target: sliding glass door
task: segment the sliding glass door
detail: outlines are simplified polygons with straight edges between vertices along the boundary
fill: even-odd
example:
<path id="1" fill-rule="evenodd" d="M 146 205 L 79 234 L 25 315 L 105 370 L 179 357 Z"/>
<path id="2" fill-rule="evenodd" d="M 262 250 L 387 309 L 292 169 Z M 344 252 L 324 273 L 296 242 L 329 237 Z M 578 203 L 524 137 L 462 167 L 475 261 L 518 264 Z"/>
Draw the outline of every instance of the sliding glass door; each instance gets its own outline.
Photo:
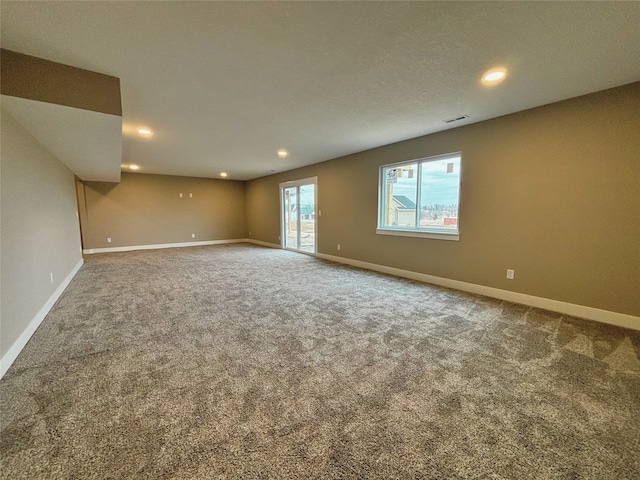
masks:
<path id="1" fill-rule="evenodd" d="M 316 177 L 312 178 L 280 184 L 281 193 L 282 247 L 289 249 L 309 253 L 316 253 L 316 197 L 317 191 Z"/>

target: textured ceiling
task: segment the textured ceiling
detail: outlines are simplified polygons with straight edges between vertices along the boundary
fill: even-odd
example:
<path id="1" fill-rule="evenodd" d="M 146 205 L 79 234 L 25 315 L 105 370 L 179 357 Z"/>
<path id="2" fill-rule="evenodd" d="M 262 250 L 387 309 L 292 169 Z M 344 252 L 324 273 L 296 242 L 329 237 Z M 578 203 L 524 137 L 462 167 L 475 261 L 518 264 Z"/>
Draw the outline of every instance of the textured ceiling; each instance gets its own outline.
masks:
<path id="1" fill-rule="evenodd" d="M 232 179 L 249 179 L 317 162 L 449 128 L 442 120 L 465 113 L 471 118 L 455 125 L 470 123 L 640 80 L 640 2 L 131 2 L 1 2 L 1 47 L 121 78 L 123 115 L 123 163 L 139 163 L 142 172 L 213 177 L 226 170 Z M 500 65 L 510 72 L 503 84 L 489 89 L 478 82 L 483 70 Z M 134 135 L 139 126 L 151 127 L 155 133 L 149 140 Z M 279 147 L 292 152 L 285 160 L 276 156 Z"/>

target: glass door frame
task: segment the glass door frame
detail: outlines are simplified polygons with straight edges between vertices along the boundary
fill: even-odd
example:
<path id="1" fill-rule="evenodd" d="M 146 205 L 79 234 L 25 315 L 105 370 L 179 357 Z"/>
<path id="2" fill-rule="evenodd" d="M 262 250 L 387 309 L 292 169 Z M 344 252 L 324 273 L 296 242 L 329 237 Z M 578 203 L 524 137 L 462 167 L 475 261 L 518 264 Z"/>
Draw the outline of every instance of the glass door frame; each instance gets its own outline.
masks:
<path id="1" fill-rule="evenodd" d="M 315 255 L 317 251 L 318 225 L 318 216 L 319 218 L 317 203 L 318 191 L 317 180 L 317 176 L 296 180 L 284 182 L 279 184 L 279 200 L 280 222 L 280 230 L 281 248 L 310 255 Z M 284 201 L 285 197 L 284 193 L 285 189 L 293 187 L 298 187 L 298 198 L 299 196 L 299 188 L 308 185 L 314 185 L 314 247 L 312 252 L 286 246 L 286 227 L 284 211 L 285 206 Z M 300 201 L 298 201 L 297 215 L 298 235 L 300 231 L 300 216 L 301 214 Z M 299 247 L 299 242 L 297 242 Z"/>

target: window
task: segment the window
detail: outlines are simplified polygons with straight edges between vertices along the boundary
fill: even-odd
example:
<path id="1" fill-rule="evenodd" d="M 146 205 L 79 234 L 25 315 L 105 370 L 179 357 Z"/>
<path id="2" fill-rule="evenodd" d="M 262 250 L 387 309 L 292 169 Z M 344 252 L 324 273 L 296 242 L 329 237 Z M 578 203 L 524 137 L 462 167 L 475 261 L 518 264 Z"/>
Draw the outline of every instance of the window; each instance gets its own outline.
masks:
<path id="1" fill-rule="evenodd" d="M 459 240 L 459 225 L 458 216 L 461 170 L 461 152 L 439 156 L 425 158 L 381 166 L 379 176 L 378 234 L 409 236 L 454 240 Z"/>

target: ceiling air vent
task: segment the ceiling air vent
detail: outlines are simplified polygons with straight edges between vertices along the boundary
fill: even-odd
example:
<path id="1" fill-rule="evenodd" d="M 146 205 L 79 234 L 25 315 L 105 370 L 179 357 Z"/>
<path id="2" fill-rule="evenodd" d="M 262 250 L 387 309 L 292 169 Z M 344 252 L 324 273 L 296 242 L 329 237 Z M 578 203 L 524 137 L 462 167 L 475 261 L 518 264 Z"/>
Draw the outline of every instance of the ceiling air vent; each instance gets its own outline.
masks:
<path id="1" fill-rule="evenodd" d="M 464 120 L 470 118 L 469 115 L 464 114 L 456 117 L 448 118 L 450 119 L 445 119 L 443 122 L 448 124 Z"/>

